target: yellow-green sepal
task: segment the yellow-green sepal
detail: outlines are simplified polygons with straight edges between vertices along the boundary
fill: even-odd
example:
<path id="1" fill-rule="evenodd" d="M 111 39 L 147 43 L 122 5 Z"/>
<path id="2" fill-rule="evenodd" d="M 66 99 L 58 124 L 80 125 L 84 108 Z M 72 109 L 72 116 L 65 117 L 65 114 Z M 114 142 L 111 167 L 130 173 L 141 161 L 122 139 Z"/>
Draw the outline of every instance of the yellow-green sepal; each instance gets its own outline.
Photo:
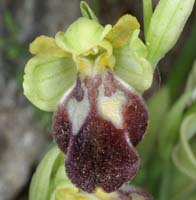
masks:
<path id="1" fill-rule="evenodd" d="M 145 91 L 147 89 L 151 86 L 153 78 L 153 72 L 152 67 L 148 60 L 146 59 L 147 51 L 146 47 L 140 39 L 138 38 L 139 30 L 136 30 L 133 34 L 128 44 L 120 48 L 116 49 L 114 49 L 114 55 L 116 59 L 116 64 L 115 62 L 114 70 L 115 74 L 129 84 L 138 91 L 141 92 Z"/>
<path id="2" fill-rule="evenodd" d="M 127 14 L 123 16 L 122 16 L 113 27 L 109 33 L 107 34 L 106 39 L 110 42 L 114 48 L 119 48 L 125 45 L 128 41 L 130 37 L 135 30 L 140 28 L 140 25 L 136 17 L 135 17 L 131 15 Z"/>
<path id="3" fill-rule="evenodd" d="M 56 42 L 55 42 L 54 38 L 42 35 L 38 37 L 30 44 L 29 49 L 29 50 L 32 54 L 39 55 L 45 55 L 59 57 L 65 57 L 70 56 L 70 54 L 66 52 L 57 46 Z"/>
<path id="4" fill-rule="evenodd" d="M 179 143 L 176 146 L 173 151 L 172 157 L 175 164 L 178 168 L 180 170 L 188 176 L 193 179 L 196 180 L 196 162 L 195 151 L 194 153 L 191 147 L 191 140 L 195 140 L 194 139 L 196 132 L 196 114 L 194 113 L 195 114 L 191 114 L 185 118 L 181 126 L 180 135 L 180 139 Z M 193 145 L 194 149 L 196 148 Z"/>
<path id="5" fill-rule="evenodd" d="M 36 171 L 33 176 L 30 187 L 29 196 L 29 200 L 47 200 L 49 199 L 50 183 L 52 176 L 52 175 L 54 168 L 55 163 L 59 158 L 62 155 L 57 147 L 53 147 L 46 155 L 41 162 L 36 170 Z"/>
<path id="6" fill-rule="evenodd" d="M 55 37 L 55 40 L 58 46 L 64 50 L 71 53 L 75 55 L 79 55 L 88 51 L 92 48 L 98 46 L 100 42 L 101 42 L 111 29 L 111 25 L 107 25 L 104 27 L 98 23 L 94 21 L 84 17 L 82 17 L 77 20 L 71 25 L 70 26 L 66 32 L 58 32 Z"/>
<path id="7" fill-rule="evenodd" d="M 61 58 L 48 56 L 38 55 L 28 61 L 25 68 L 24 83 L 23 81 L 24 94 L 33 104 L 42 110 L 47 111 L 55 111 L 60 100 L 63 95 L 74 83 L 76 79 L 76 67 L 73 61 L 69 58 Z"/>
<path id="8" fill-rule="evenodd" d="M 98 18 L 96 16 L 93 11 L 85 1 L 81 1 L 80 4 L 80 9 L 83 17 L 85 17 L 89 19 L 91 19 L 97 22 L 99 22 Z"/>

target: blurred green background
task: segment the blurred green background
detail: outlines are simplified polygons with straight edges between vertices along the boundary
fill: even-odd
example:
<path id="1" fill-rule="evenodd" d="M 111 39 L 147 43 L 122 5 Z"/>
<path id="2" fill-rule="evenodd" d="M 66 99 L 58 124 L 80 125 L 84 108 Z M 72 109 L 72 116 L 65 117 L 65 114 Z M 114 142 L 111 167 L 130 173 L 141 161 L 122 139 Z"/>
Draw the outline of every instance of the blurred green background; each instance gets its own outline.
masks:
<path id="1" fill-rule="evenodd" d="M 23 96 L 22 83 L 25 63 L 31 56 L 28 50 L 28 44 L 37 36 L 43 34 L 54 36 L 57 31 L 66 29 L 68 25 L 80 16 L 79 4 L 80 0 L 47 0 L 43 1 L 37 0 L 0 0 L 0 200 L 26 200 L 28 191 L 29 183 L 33 172 L 42 155 L 46 152 L 50 145 L 52 140 L 51 136 L 52 114 L 43 113 L 31 105 Z M 175 192 L 170 186 L 175 178 L 171 176 L 176 170 L 171 160 L 171 149 L 177 143 L 178 139 L 179 128 L 183 119 L 186 115 L 189 110 L 194 108 L 194 101 L 188 106 L 187 101 L 180 107 L 177 106 L 178 113 L 173 114 L 170 120 L 170 112 L 178 101 L 182 101 L 180 97 L 184 94 L 186 83 L 196 57 L 196 11 L 195 7 L 182 34 L 175 47 L 159 64 L 155 73 L 153 86 L 143 95 L 149 103 L 150 113 L 152 113 L 152 127 L 149 128 L 149 135 L 139 146 L 139 151 L 143 160 L 141 171 L 135 179 L 134 183 L 145 188 L 154 195 L 156 200 L 176 199 L 170 195 L 179 191 L 180 186 L 175 188 Z M 143 30 L 142 10 L 142 0 L 87 0 L 89 4 L 100 18 L 103 24 L 109 23 L 114 24 L 119 17 L 125 13 L 129 13 L 136 16 L 141 24 Z M 186 179 L 186 184 L 191 183 L 189 198 L 188 196 L 175 197 L 177 199 L 192 199 L 191 194 L 196 192 L 196 183 Z M 168 132 L 176 133 L 174 139 L 167 135 Z M 164 146 L 168 141 L 172 141 L 170 147 Z M 172 123 L 167 126 L 168 122 L 167 119 L 177 123 Z M 158 1 L 154 0 L 153 5 L 155 6 Z M 143 39 L 143 31 L 141 32 L 141 36 Z M 179 178 L 178 183 L 183 179 Z M 159 145 L 160 141 L 164 143 Z M 169 150 L 161 150 L 165 148 Z"/>

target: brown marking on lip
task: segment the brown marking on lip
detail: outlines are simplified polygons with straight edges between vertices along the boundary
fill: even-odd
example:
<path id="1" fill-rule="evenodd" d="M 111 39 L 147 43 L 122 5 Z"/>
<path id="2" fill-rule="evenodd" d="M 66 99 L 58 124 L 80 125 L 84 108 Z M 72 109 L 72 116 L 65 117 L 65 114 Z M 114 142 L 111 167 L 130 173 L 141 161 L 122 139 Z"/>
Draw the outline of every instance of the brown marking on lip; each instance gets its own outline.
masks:
<path id="1" fill-rule="evenodd" d="M 112 74 L 111 73 L 107 73 L 106 76 L 103 81 L 104 89 L 104 95 L 109 97 L 113 95 L 112 94 L 116 92 L 116 88 L 114 82 L 114 78 Z"/>
<path id="2" fill-rule="evenodd" d="M 148 114 L 146 106 L 142 98 L 136 94 L 130 92 L 128 95 L 128 99 L 129 99 L 127 103 L 124 107 L 123 111 L 124 121 L 123 127 L 128 133 L 131 141 L 134 146 L 135 146 L 140 142 L 146 131 L 146 130 L 148 123 Z"/>
<path id="3" fill-rule="evenodd" d="M 66 110 L 63 104 L 60 104 L 57 109 L 57 110 L 54 115 L 53 120 L 53 137 L 58 145 L 62 152 L 67 153 L 67 150 L 69 143 L 72 132 L 72 126 L 70 121 Z"/>
<path id="4" fill-rule="evenodd" d="M 76 97 L 74 98 L 78 101 L 82 101 L 82 100 L 84 97 L 84 91 L 81 84 L 81 81 L 78 77 L 77 80 L 76 85 L 73 91 L 73 95 L 72 93 L 73 97 Z"/>

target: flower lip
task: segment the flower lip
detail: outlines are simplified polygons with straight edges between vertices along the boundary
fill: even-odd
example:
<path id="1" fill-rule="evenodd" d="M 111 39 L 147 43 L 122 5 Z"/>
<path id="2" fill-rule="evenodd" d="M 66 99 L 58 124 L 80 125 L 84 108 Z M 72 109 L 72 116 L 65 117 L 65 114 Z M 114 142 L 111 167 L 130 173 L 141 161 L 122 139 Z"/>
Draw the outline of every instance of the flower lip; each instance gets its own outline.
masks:
<path id="1" fill-rule="evenodd" d="M 72 137 L 68 150 L 66 165 L 67 175 L 76 186 L 88 192 L 92 192 L 98 187 L 103 188 L 106 192 L 110 192 L 114 191 L 119 188 L 122 184 L 132 178 L 136 173 L 138 169 L 139 165 L 139 159 L 133 147 L 129 141 L 126 134 L 123 134 L 121 130 L 117 130 L 111 123 L 91 113 L 80 131 L 76 137 Z M 92 130 L 89 133 L 88 129 Z"/>
<path id="2" fill-rule="evenodd" d="M 142 138 L 147 126 L 148 117 L 146 108 L 141 97 L 132 89 L 124 85 L 115 78 L 112 73 L 108 73 L 103 76 L 98 75 L 94 78 L 88 77 L 82 81 L 80 80 L 76 86 L 63 102 L 59 106 L 55 114 L 54 121 L 54 138 L 61 149 L 65 154 L 67 151 L 66 168 L 67 174 L 71 181 L 78 187 L 89 192 L 93 192 L 99 186 L 107 192 L 111 192 L 119 188 L 121 185 L 134 177 L 139 167 L 140 163 L 139 159 L 134 147 Z M 108 99 L 113 98 L 113 95 L 119 90 L 120 90 L 125 99 L 120 109 L 123 121 L 121 127 L 117 127 L 111 119 L 104 116 L 99 110 L 99 103 L 98 99 L 100 96 L 104 96 Z M 77 110 L 72 110 L 73 114 L 79 112 L 78 119 L 69 114 L 69 102 L 74 100 L 80 105 L 84 101 L 89 101 L 90 110 L 86 114 L 83 110 L 84 106 L 73 106 Z M 78 125 L 77 134 L 72 130 L 76 130 L 74 127 L 75 119 Z M 82 91 L 87 90 L 88 94 L 88 99 L 85 98 Z M 112 112 L 106 108 L 102 112 Z M 80 116 L 84 117 L 80 120 Z"/>
<path id="3" fill-rule="evenodd" d="M 31 182 L 30 189 L 29 200 L 36 200 L 41 199 L 46 200 L 50 199 L 51 200 L 68 200 L 72 199 L 77 200 L 75 199 L 86 200 L 135 200 L 139 197 L 143 200 L 153 200 L 149 194 L 142 189 L 132 186 L 125 184 L 115 192 L 109 193 L 104 192 L 101 188 L 97 188 L 95 193 L 92 194 L 86 193 L 77 188 L 72 184 L 68 178 L 65 173 L 64 166 L 64 162 L 65 154 L 64 156 L 55 145 L 44 157 L 41 162 L 37 168 L 35 173 Z"/>

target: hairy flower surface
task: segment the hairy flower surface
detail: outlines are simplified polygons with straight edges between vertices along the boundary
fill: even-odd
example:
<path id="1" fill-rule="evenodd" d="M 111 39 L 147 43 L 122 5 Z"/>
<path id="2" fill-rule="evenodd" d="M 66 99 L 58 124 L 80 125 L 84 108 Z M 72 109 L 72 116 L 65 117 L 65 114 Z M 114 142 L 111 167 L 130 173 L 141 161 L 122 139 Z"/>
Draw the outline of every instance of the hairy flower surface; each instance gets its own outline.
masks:
<path id="1" fill-rule="evenodd" d="M 54 137 L 57 143 L 63 152 L 67 154 L 66 167 L 68 176 L 76 186 L 86 191 L 91 192 L 100 187 L 109 192 L 116 190 L 125 182 L 132 178 L 136 173 L 139 167 L 139 159 L 135 151 L 134 146 L 138 144 L 145 132 L 147 125 L 148 116 L 146 108 L 142 98 L 132 89 L 115 78 L 112 73 L 106 72 L 101 78 L 100 74 L 93 78 L 87 77 L 82 81 L 78 80 L 74 88 L 67 92 L 59 105 L 54 117 Z"/>
<path id="2" fill-rule="evenodd" d="M 125 185 L 115 192 L 109 193 L 104 192 L 101 188 L 97 189 L 94 193 L 90 194 L 79 189 L 73 185 L 67 177 L 64 168 L 64 163 L 65 155 L 55 146 L 49 150 L 49 151 L 44 157 L 38 166 L 35 173 L 34 173 L 30 188 L 29 200 L 153 200 L 152 196 L 146 192 L 142 189 L 137 187 Z"/>

